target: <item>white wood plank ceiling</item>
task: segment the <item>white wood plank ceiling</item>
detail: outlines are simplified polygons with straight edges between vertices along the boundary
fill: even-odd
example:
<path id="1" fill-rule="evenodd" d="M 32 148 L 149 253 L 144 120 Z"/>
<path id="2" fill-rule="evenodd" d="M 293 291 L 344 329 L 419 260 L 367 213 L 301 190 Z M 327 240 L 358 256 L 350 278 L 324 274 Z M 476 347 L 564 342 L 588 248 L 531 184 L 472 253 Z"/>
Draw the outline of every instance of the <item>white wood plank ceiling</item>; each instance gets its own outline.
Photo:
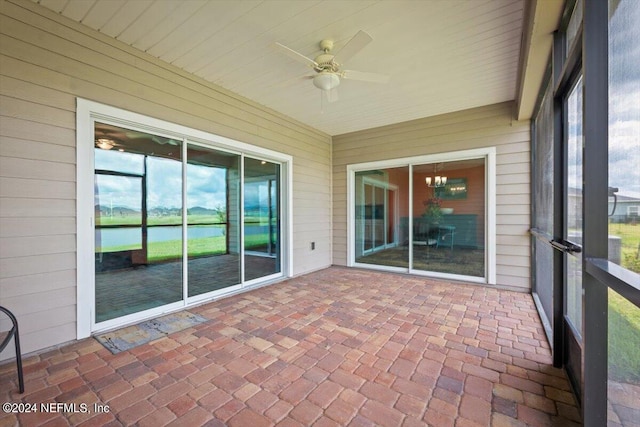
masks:
<path id="1" fill-rule="evenodd" d="M 524 0 L 126 0 L 34 0 L 41 5 L 218 85 L 332 135 L 340 134 L 515 99 L 523 19 Z M 390 75 L 389 84 L 368 83 L 344 79 L 338 88 L 339 101 L 321 104 L 321 93 L 306 76 L 313 75 L 314 71 L 282 54 L 272 46 L 278 42 L 312 58 L 320 53 L 319 41 L 326 38 L 335 41 L 335 53 L 359 31 L 364 29 L 374 40 L 345 64 L 344 68 Z"/>

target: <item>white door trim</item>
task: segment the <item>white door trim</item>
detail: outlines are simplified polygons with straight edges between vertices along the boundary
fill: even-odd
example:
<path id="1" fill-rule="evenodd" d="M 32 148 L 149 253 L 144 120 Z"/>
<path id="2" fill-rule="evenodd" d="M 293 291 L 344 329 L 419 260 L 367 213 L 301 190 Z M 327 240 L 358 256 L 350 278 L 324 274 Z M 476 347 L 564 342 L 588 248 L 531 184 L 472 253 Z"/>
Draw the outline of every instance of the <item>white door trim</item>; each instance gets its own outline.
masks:
<path id="1" fill-rule="evenodd" d="M 271 161 L 280 164 L 282 177 L 281 198 L 283 205 L 281 211 L 282 252 L 283 262 L 282 276 L 290 278 L 293 274 L 293 239 L 292 206 L 293 202 L 292 181 L 293 160 L 292 156 L 225 137 L 92 101 L 77 98 L 76 119 L 76 180 L 77 184 L 76 205 L 77 245 L 76 251 L 77 271 L 77 318 L 76 331 L 78 339 L 89 337 L 96 329 L 94 308 L 95 298 L 95 281 L 94 186 L 94 123 L 98 121 L 183 140 L 209 147 Z M 127 316 L 100 323 L 100 330 L 121 326 L 170 311 L 175 311 L 192 302 L 186 298 L 179 302 Z M 274 280 L 271 275 L 264 280 Z"/>
<path id="2" fill-rule="evenodd" d="M 485 227 L 486 244 L 485 263 L 485 278 L 442 273 L 430 272 L 426 273 L 407 269 L 400 269 L 404 271 L 424 275 L 455 280 L 461 280 L 491 284 L 496 284 L 496 205 L 497 201 L 496 194 L 496 148 L 490 147 L 417 156 L 347 165 L 347 266 L 354 266 L 372 268 L 369 264 L 356 264 L 355 259 L 355 234 L 356 230 L 355 217 L 355 172 L 377 169 L 383 169 L 405 167 L 409 167 L 410 177 L 412 172 L 412 166 L 427 163 L 435 163 L 476 159 L 485 158 L 485 179 L 486 191 L 485 212 L 486 216 Z M 411 186 L 413 180 L 409 180 L 410 206 L 412 202 L 413 192 Z M 398 268 L 392 268 L 377 266 L 376 269 L 385 269 L 398 272 Z M 410 228 L 412 216 L 409 214 Z"/>

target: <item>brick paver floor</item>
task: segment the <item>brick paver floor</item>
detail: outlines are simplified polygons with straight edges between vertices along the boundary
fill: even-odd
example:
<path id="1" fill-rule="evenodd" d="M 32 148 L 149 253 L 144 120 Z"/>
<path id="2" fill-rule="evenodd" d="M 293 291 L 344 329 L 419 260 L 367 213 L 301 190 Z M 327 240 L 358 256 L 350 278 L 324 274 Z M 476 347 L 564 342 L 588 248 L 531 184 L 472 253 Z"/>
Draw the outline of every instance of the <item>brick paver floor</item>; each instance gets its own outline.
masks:
<path id="1" fill-rule="evenodd" d="M 190 309 L 210 321 L 114 356 L 92 338 L 25 359 L 26 393 L 19 396 L 14 363 L 0 365 L 0 402 L 77 404 L 75 413 L 72 406 L 47 406 L 62 412 L 42 412 L 15 415 L 0 412 L 0 426 L 81 425 L 198 426 L 384 426 L 571 426 L 580 424 L 578 410 L 563 371 L 552 367 L 549 349 L 531 295 L 401 275 L 335 267 Z"/>

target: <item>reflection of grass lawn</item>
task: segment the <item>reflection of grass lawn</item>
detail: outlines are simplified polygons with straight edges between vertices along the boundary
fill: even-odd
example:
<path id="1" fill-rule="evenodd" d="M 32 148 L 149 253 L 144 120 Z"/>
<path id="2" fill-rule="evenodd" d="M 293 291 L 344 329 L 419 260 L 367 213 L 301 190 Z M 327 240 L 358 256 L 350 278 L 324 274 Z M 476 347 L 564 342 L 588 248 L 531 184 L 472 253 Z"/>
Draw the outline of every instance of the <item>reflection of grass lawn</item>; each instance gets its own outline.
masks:
<path id="1" fill-rule="evenodd" d="M 620 237 L 622 240 L 621 260 L 622 266 L 637 273 L 640 273 L 640 257 L 638 252 L 640 248 L 640 224 L 609 223 L 609 234 Z"/>
<path id="2" fill-rule="evenodd" d="M 227 252 L 225 236 L 189 239 L 187 244 L 189 257 L 193 257 L 223 254 Z M 148 262 L 158 262 L 179 259 L 182 255 L 182 240 L 174 240 L 158 242 L 151 242 L 148 246 Z M 268 240 L 268 234 L 258 234 L 245 237 L 245 249 L 250 250 L 258 250 L 262 247 L 265 247 Z M 132 245 L 126 246 L 121 246 L 101 248 L 105 252 L 110 252 L 140 249 L 140 245 Z"/>
<path id="3" fill-rule="evenodd" d="M 141 225 L 142 222 L 140 214 L 136 215 L 117 216 L 96 216 L 96 224 L 104 226 L 131 225 Z M 150 216 L 148 219 L 148 226 L 165 225 L 182 225 L 182 216 L 172 215 L 174 216 Z M 213 215 L 188 215 L 187 220 L 189 225 L 206 224 L 211 224 L 220 223 L 220 217 Z"/>
<path id="4" fill-rule="evenodd" d="M 609 363 L 609 375 L 611 379 L 621 382 L 640 384 L 640 309 L 610 289 L 609 294 L 609 323 L 608 327 L 609 333 L 608 355 Z"/>

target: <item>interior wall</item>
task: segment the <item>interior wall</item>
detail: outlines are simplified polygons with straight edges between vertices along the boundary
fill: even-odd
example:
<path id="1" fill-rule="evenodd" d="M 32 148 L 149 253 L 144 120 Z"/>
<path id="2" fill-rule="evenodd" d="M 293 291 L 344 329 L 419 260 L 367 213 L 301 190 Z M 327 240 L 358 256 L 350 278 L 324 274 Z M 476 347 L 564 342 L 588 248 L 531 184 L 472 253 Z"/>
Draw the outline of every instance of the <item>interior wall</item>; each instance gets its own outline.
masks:
<path id="1" fill-rule="evenodd" d="M 470 214 L 477 215 L 477 233 L 476 240 L 479 245 L 483 245 L 485 240 L 483 226 L 485 222 L 485 165 L 462 169 L 456 169 L 446 172 L 447 179 L 453 179 L 462 178 L 466 179 L 467 191 L 467 196 L 462 199 L 447 199 L 441 201 L 441 208 L 453 208 L 453 213 L 458 215 L 463 214 Z M 416 218 L 424 214 L 426 201 L 434 196 L 434 189 L 425 186 L 425 179 L 428 175 L 433 177 L 433 173 L 415 173 L 414 184 L 414 196 L 415 200 L 413 214 Z"/>
<path id="2" fill-rule="evenodd" d="M 496 281 L 498 285 L 526 289 L 530 289 L 530 238 L 528 233 L 530 221 L 530 121 L 516 121 L 513 117 L 514 103 L 508 102 L 351 133 L 333 137 L 333 263 L 339 265 L 347 265 L 347 165 L 360 163 L 496 146 L 496 177 L 497 269 Z"/>
<path id="3" fill-rule="evenodd" d="M 0 0 L 0 304 L 12 310 L 19 319 L 23 352 L 27 353 L 75 339 L 76 331 L 76 97 L 80 97 L 284 153 L 293 156 L 293 268 L 296 275 L 331 265 L 331 138 L 327 135 L 186 73 L 95 31 L 83 27 L 32 2 Z"/>

